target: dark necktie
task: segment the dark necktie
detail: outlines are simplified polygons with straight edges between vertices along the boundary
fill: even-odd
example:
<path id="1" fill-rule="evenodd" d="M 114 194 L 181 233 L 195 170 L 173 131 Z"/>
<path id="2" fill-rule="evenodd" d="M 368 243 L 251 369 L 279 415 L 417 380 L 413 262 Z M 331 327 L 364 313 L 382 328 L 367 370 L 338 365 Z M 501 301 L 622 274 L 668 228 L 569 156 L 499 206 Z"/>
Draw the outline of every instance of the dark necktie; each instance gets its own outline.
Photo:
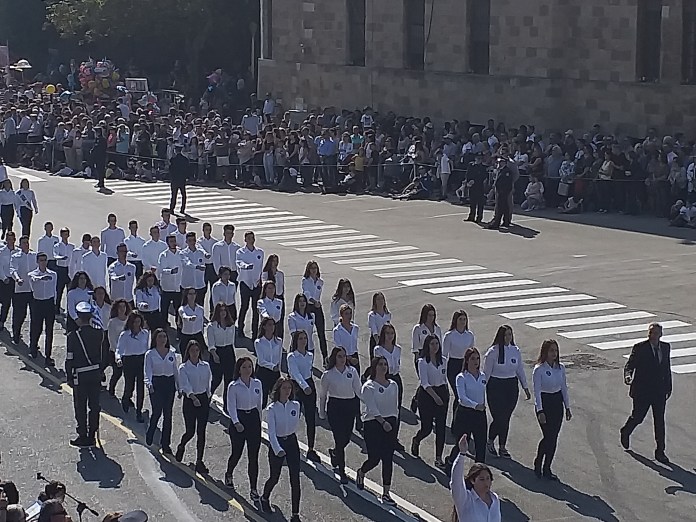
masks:
<path id="1" fill-rule="evenodd" d="M 659 365 L 661 362 L 661 353 L 659 345 L 655 346 L 657 347 L 653 347 L 653 349 L 654 355 Z"/>

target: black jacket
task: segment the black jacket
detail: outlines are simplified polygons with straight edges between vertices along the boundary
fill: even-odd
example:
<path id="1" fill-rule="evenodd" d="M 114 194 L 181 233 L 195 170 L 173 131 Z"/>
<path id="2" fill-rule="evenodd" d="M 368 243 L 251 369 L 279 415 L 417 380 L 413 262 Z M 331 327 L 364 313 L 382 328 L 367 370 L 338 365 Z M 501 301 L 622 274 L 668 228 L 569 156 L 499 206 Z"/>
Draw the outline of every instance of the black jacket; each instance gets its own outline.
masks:
<path id="1" fill-rule="evenodd" d="M 484 191 L 484 184 L 488 176 L 487 166 L 482 163 L 478 164 L 472 163 L 468 166 L 466 178 L 468 182 L 473 181 L 474 183 L 469 189 L 474 191 L 479 192 Z"/>
<path id="2" fill-rule="evenodd" d="M 631 353 L 624 369 L 625 377 L 632 376 L 629 395 L 633 398 L 658 398 L 668 396 L 672 391 L 672 379 L 670 363 L 670 352 L 671 348 L 669 343 L 659 342 L 659 348 L 662 354 L 661 361 L 658 363 L 649 340 L 647 340 L 633 346 Z"/>
<path id="3" fill-rule="evenodd" d="M 174 185 L 185 185 L 190 173 L 190 165 L 189 161 L 186 157 L 179 153 L 174 156 L 170 161 L 169 172 L 171 183 Z"/>
<path id="4" fill-rule="evenodd" d="M 88 378 L 101 378 L 101 374 L 108 364 L 108 359 L 107 355 L 108 349 L 106 332 L 88 325 L 82 326 L 77 330 L 69 333 L 67 339 L 65 370 L 68 382 L 74 385 L 79 385 L 80 380 Z"/>

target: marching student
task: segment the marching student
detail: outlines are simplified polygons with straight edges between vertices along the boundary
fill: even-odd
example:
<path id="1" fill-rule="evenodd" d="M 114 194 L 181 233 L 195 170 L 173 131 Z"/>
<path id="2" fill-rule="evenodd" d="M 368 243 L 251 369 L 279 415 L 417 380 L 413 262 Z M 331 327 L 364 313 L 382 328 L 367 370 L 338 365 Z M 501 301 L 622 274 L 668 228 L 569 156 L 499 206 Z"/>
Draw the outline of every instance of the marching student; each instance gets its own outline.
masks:
<path id="1" fill-rule="evenodd" d="M 136 267 L 136 279 L 139 279 L 142 275 L 144 271 L 143 260 L 143 248 L 146 242 L 145 239 L 138 235 L 138 223 L 135 219 L 128 222 L 129 234 L 124 240 L 126 246 L 128 251 L 127 259 Z"/>
<path id="2" fill-rule="evenodd" d="M 447 409 L 449 398 L 446 370 L 446 361 L 443 357 L 439 338 L 434 335 L 428 335 L 424 342 L 422 356 L 418 362 L 419 371 L 418 408 L 420 419 L 420 429 L 412 440 L 411 447 L 411 454 L 418 458 L 420 442 L 433 432 L 433 423 L 435 426 L 435 466 L 441 469 L 446 469 L 441 457 L 444 449 Z"/>
<path id="3" fill-rule="evenodd" d="M 277 337 L 282 338 L 282 320 L 283 301 L 276 296 L 276 286 L 274 282 L 270 280 L 268 280 L 263 283 L 261 297 L 257 303 L 258 314 L 262 319 L 268 317 L 272 318 L 274 320 L 276 327 L 275 333 Z"/>
<path id="4" fill-rule="evenodd" d="M 66 312 L 67 316 L 66 329 L 68 333 L 77 329 L 77 320 L 78 314 L 76 308 L 77 304 L 81 302 L 91 302 L 94 289 L 87 273 L 83 271 L 78 271 L 73 277 L 67 292 L 66 301 Z"/>
<path id="5" fill-rule="evenodd" d="M 122 401 L 122 408 L 126 414 L 133 405 L 132 398 L 134 389 L 136 394 L 136 418 L 139 423 L 144 422 L 142 411 L 144 400 L 144 363 L 145 355 L 150 346 L 150 336 L 149 331 L 143 328 L 144 322 L 142 315 L 137 311 L 131 311 L 126 322 L 124 329 L 119 336 L 116 347 L 115 358 L 117 365 L 123 368 L 124 386 Z"/>
<path id="6" fill-rule="evenodd" d="M 178 323 L 180 329 L 179 338 L 179 345 L 180 349 L 186 346 L 191 339 L 196 340 L 201 352 L 201 357 L 205 359 L 206 344 L 203 332 L 204 328 L 204 318 L 205 312 L 203 307 L 196 302 L 198 293 L 192 288 L 185 288 L 182 293 L 182 303 L 177 311 Z"/>
<path id="7" fill-rule="evenodd" d="M 443 356 L 447 361 L 447 378 L 453 394 L 453 415 L 456 410 L 458 405 L 457 377 L 463 370 L 464 358 L 466 351 L 474 346 L 475 340 L 474 334 L 469 329 L 469 322 L 467 313 L 463 310 L 458 310 L 453 313 L 451 324 L 449 330 L 443 335 L 442 342 Z"/>
<path id="8" fill-rule="evenodd" d="M 220 383 L 224 381 L 224 390 L 223 397 L 224 411 L 227 411 L 227 400 L 226 391 L 233 379 L 236 361 L 235 347 L 236 327 L 235 329 L 236 317 L 234 313 L 234 309 L 230 309 L 224 302 L 218 302 L 215 306 L 210 323 L 207 328 L 207 335 L 212 375 L 211 393 L 215 393 Z"/>
<path id="9" fill-rule="evenodd" d="M 493 478 L 491 470 L 487 465 L 478 462 L 472 465 L 467 474 L 464 473 L 465 465 L 465 455 L 468 445 L 467 436 L 463 435 L 458 442 L 459 453 L 455 459 L 451 474 L 450 487 L 454 504 L 452 519 L 455 522 L 501 522 L 500 499 L 491 489 Z"/>
<path id="10" fill-rule="evenodd" d="M 10 275 L 14 281 L 14 292 L 11 303 L 13 312 L 12 321 L 12 341 L 15 345 L 19 344 L 21 336 L 21 329 L 26 318 L 28 309 L 31 302 L 32 295 L 31 284 L 29 280 L 29 273 L 37 267 L 37 262 L 36 253 L 30 250 L 29 245 L 29 236 L 23 235 L 19 240 L 19 249 L 11 255 L 10 262 Z"/>
<path id="11" fill-rule="evenodd" d="M 108 265 L 110 265 L 116 261 L 117 257 L 117 247 L 125 242 L 125 232 L 122 228 L 117 226 L 117 216 L 111 212 L 107 217 L 108 226 L 100 231 L 101 248 L 104 253 L 105 252 L 108 257 Z"/>
<path id="12" fill-rule="evenodd" d="M 370 312 L 368 312 L 368 325 L 370 332 L 369 350 L 370 362 L 374 357 L 374 348 L 377 346 L 380 333 L 382 328 L 385 324 L 390 323 L 392 318 L 387 306 L 385 295 L 381 292 L 377 292 L 373 294 L 372 301 L 372 306 Z"/>
<path id="13" fill-rule="evenodd" d="M 206 287 L 205 278 L 205 252 L 201 249 L 197 247 L 195 232 L 190 232 L 186 234 L 185 245 L 181 253 L 183 263 L 181 283 L 182 289 L 191 287 L 195 289 L 197 294 L 196 302 L 203 307 L 205 300 Z"/>
<path id="14" fill-rule="evenodd" d="M 162 313 L 160 308 L 161 302 L 161 291 L 158 280 L 154 272 L 148 270 L 141 275 L 136 285 L 135 292 L 135 306 L 142 314 L 146 322 L 147 328 L 152 332 L 159 328 L 163 328 L 165 325 L 162 320 Z"/>
<path id="15" fill-rule="evenodd" d="M 437 315 L 435 307 L 431 304 L 424 304 L 421 310 L 419 321 L 412 329 L 412 351 L 416 373 L 419 371 L 418 364 L 424 345 L 425 339 L 430 335 L 435 335 L 442 343 L 442 334 L 440 326 L 436 323 Z M 418 389 L 413 396 L 410 403 L 410 410 L 415 414 L 417 410 Z"/>
<path id="16" fill-rule="evenodd" d="M 300 522 L 299 512 L 301 492 L 300 487 L 300 452 L 296 432 L 299 424 L 300 408 L 299 402 L 293 400 L 293 383 L 289 377 L 282 377 L 275 382 L 271 393 L 271 403 L 266 409 L 266 420 L 268 425 L 269 447 L 268 453 L 270 472 L 269 478 L 265 484 L 260 502 L 262 510 L 268 513 L 272 512 L 270 501 L 270 496 L 273 490 L 278 483 L 284 462 L 287 466 L 290 480 L 292 514 L 289 522 Z"/>
<path id="17" fill-rule="evenodd" d="M 256 366 L 256 376 L 262 382 L 263 388 L 263 406 L 266 406 L 269 393 L 280 376 L 280 367 L 282 355 L 282 340 L 275 335 L 275 321 L 270 317 L 264 317 L 261 322 L 259 337 L 255 341 L 254 346 L 257 359 Z"/>
<path id="18" fill-rule="evenodd" d="M 228 431 L 231 443 L 231 452 L 228 462 L 224 480 L 227 487 L 234 487 L 234 471 L 241 458 L 246 444 L 248 465 L 247 470 L 250 487 L 250 499 L 255 504 L 259 504 L 260 496 L 257 491 L 259 468 L 259 452 L 262 440 L 261 418 L 262 404 L 262 386 L 261 381 L 255 378 L 253 362 L 249 357 L 241 357 L 235 363 L 232 383 L 226 389 L 227 403 L 226 411 L 230 419 L 231 425 Z"/>
<path id="19" fill-rule="evenodd" d="M 30 321 L 30 357 L 36 358 L 38 354 L 38 343 L 45 324 L 45 348 L 44 353 L 46 366 L 51 367 L 55 366 L 55 361 L 51 358 L 53 345 L 53 329 L 56 312 L 55 304 L 57 281 L 57 274 L 47 268 L 48 260 L 46 253 L 41 252 L 36 255 L 37 268 L 28 273 L 28 278 L 32 293 L 32 299 L 30 305 L 31 316 Z"/>
<path id="20" fill-rule="evenodd" d="M 264 263 L 264 254 L 263 250 L 255 247 L 255 235 L 251 230 L 244 233 L 245 246 L 240 248 L 236 251 L 235 262 L 235 266 L 238 272 L 238 279 L 241 299 L 238 322 L 238 332 L 241 337 L 245 337 L 244 330 L 244 325 L 248 308 L 252 305 L 252 338 L 256 338 L 258 333 L 259 317 L 259 311 L 255 305 L 262 296 L 261 277 L 262 270 Z"/>
<path id="21" fill-rule="evenodd" d="M 308 312 L 314 315 L 318 339 L 321 352 L 325 365 L 328 355 L 325 326 L 325 317 L 321 303 L 321 296 L 324 284 L 321 278 L 319 266 L 315 260 L 309 260 L 306 265 L 301 284 L 301 290 L 307 300 L 308 306 Z"/>
<path id="22" fill-rule="evenodd" d="M 183 352 L 182 363 L 179 367 L 179 390 L 184 395 L 183 402 L 183 412 L 185 427 L 185 431 L 176 450 L 175 459 L 179 462 L 183 461 L 186 445 L 196 435 L 196 444 L 197 454 L 195 466 L 195 472 L 207 475 L 209 471 L 203 460 L 205 448 L 206 432 L 210 408 L 211 387 L 212 375 L 209 364 L 201 359 L 202 348 L 195 339 L 191 339 L 187 343 Z"/>
<path id="23" fill-rule="evenodd" d="M 17 215 L 22 225 L 22 236 L 30 237 L 31 233 L 31 225 L 34 214 L 38 215 L 39 211 L 36 196 L 34 192 L 30 187 L 30 182 L 25 178 L 20 181 L 20 188 L 16 192 L 16 203 Z"/>
<path id="24" fill-rule="evenodd" d="M 348 279 L 342 278 L 338 281 L 336 290 L 332 297 L 330 308 L 330 314 L 335 326 L 340 322 L 340 309 L 343 304 L 348 304 L 352 309 L 355 314 L 356 312 L 355 294 L 351 283 Z"/>
<path id="25" fill-rule="evenodd" d="M 97 321 L 96 317 L 93 318 L 93 325 L 99 328 L 103 329 L 106 318 L 110 317 L 111 311 L 111 304 L 112 302 L 105 287 L 101 286 L 96 286 L 94 290 L 91 301 L 95 309 L 93 316 L 99 316 Z"/>
<path id="26" fill-rule="evenodd" d="M 176 238 L 177 246 L 182 251 L 187 245 L 186 236 L 187 238 L 187 222 L 186 218 L 182 217 L 178 217 L 176 220 L 176 229 L 174 233 L 173 233 Z"/>
<path id="27" fill-rule="evenodd" d="M 316 410 L 317 394 L 313 376 L 314 352 L 309 349 L 309 338 L 305 330 L 297 330 L 292 332 L 289 352 L 287 357 L 288 373 L 295 384 L 295 397 L 302 405 L 305 418 L 308 444 L 307 459 L 314 462 L 320 462 L 320 458 L 314 449 L 316 434 Z"/>
<path id="28" fill-rule="evenodd" d="M 356 485 L 360 490 L 364 489 L 364 480 L 367 473 L 382 462 L 382 480 L 383 492 L 381 499 L 383 503 L 392 506 L 397 505 L 390 495 L 390 490 L 393 471 L 393 455 L 396 448 L 396 437 L 399 412 L 399 392 L 397 383 L 388 377 L 389 369 L 389 362 L 383 357 L 374 357 L 369 368 L 368 379 L 362 387 L 362 418 L 364 425 L 364 438 L 367 448 L 368 457 L 357 471 L 356 478 Z"/>
<path id="29" fill-rule="evenodd" d="M 205 273 L 204 271 L 205 288 L 206 294 L 209 289 L 212 293 L 212 286 L 218 279 L 218 274 L 215 268 L 212 258 L 212 251 L 214 244 L 218 242 L 219 240 L 211 235 L 212 233 L 212 225 L 206 221 L 202 226 L 202 236 L 197 239 L 197 247 L 205 252 Z M 212 309 L 216 303 L 211 301 L 210 308 Z"/>
<path id="30" fill-rule="evenodd" d="M 553 339 L 543 341 L 532 376 L 537 419 L 540 425 L 543 436 L 538 446 L 536 457 L 534 461 L 534 470 L 537 477 L 541 479 L 543 470 L 543 477 L 556 482 L 558 478 L 551 470 L 551 465 L 555 454 L 558 438 L 562 424 L 565 410 L 566 421 L 571 421 L 572 416 L 566 379 L 565 367 L 560 361 L 560 353 L 557 341 Z"/>
<path id="31" fill-rule="evenodd" d="M 19 204 L 16 194 L 13 189 L 11 179 L 6 178 L 0 182 L 0 220 L 2 223 L 2 232 L 0 237 L 3 241 L 6 237 L 7 232 L 11 231 L 13 227 L 15 209 Z"/>
<path id="32" fill-rule="evenodd" d="M 398 416 L 399 422 L 395 425 L 396 449 L 402 451 L 404 448 L 398 438 L 400 426 L 400 414 L 402 405 L 404 388 L 402 379 L 400 375 L 400 369 L 402 348 L 397 344 L 397 337 L 395 328 L 390 322 L 381 327 L 377 346 L 375 348 L 375 357 L 382 357 L 388 362 L 389 368 L 388 378 L 396 382 L 398 389 Z"/>
<path id="33" fill-rule="evenodd" d="M 166 208 L 161 208 L 161 220 L 160 220 L 154 224 L 160 231 L 160 235 L 165 237 L 176 232 L 177 228 L 175 224 L 171 223 L 171 217 L 172 213 L 170 209 Z"/>
<path id="34" fill-rule="evenodd" d="M 339 321 L 333 330 L 333 341 L 335 346 L 339 346 L 344 348 L 350 364 L 360 373 L 360 365 L 358 349 L 359 333 L 359 328 L 356 324 L 352 322 L 353 315 L 353 311 L 350 305 L 346 304 L 342 304 L 339 311 Z"/>
<path id="35" fill-rule="evenodd" d="M 236 284 L 230 280 L 233 273 L 231 269 L 225 265 L 219 268 L 218 279 L 212 286 L 211 293 L 212 308 L 218 303 L 224 303 L 229 308 L 230 312 L 233 312 L 235 317 L 237 317 L 237 310 L 235 302 L 236 288 Z"/>
<path id="36" fill-rule="evenodd" d="M 284 338 L 285 301 L 284 295 L 285 293 L 285 276 L 283 272 L 278 269 L 279 261 L 279 257 L 275 253 L 268 256 L 262 272 L 261 278 L 262 284 L 266 281 L 271 281 L 275 284 L 276 294 L 276 298 L 281 301 L 281 316 L 276 322 L 278 326 L 277 336 Z M 262 297 L 264 294 L 262 290 Z"/>
<path id="37" fill-rule="evenodd" d="M 314 352 L 313 336 L 315 321 L 315 315 L 309 311 L 310 309 L 306 296 L 301 293 L 295 296 L 293 303 L 293 310 L 288 316 L 288 330 L 290 334 L 298 331 L 302 331 L 306 333 L 308 341 L 308 350 Z"/>
<path id="38" fill-rule="evenodd" d="M 234 225 L 228 224 L 223 226 L 223 239 L 215 243 L 212 248 L 212 261 L 215 272 L 219 274 L 220 268 L 224 266 L 228 267 L 232 270 L 231 281 L 236 283 L 238 277 L 236 259 L 236 255 L 240 245 L 233 240 L 235 228 Z"/>
<path id="39" fill-rule="evenodd" d="M 90 279 L 95 287 L 99 286 L 106 287 L 106 278 L 108 263 L 108 255 L 101 250 L 101 242 L 100 238 L 92 235 L 90 243 L 90 250 L 82 256 L 81 265 L 79 269 L 85 271 L 89 275 Z"/>
<path id="40" fill-rule="evenodd" d="M 492 345 L 484 356 L 484 373 L 487 379 L 487 400 L 492 419 L 488 433 L 487 451 L 492 455 L 510 458 L 506 445 L 509 429 L 510 420 L 518 401 L 520 384 L 524 390 L 527 401 L 531 397 L 527 384 L 523 361 L 520 350 L 515 344 L 512 327 L 503 324 L 498 330 Z M 496 451 L 494 443 L 498 437 L 500 450 Z"/>
<path id="41" fill-rule="evenodd" d="M 60 315 L 63 296 L 66 289 L 71 283 L 71 279 L 69 275 L 69 267 L 72 256 L 75 249 L 75 245 L 69 242 L 70 232 L 69 228 L 61 228 L 60 233 L 60 241 L 55 244 L 53 248 L 53 257 L 55 261 L 55 270 L 58 276 L 56 302 L 56 313 Z"/>
<path id="42" fill-rule="evenodd" d="M 485 397 L 487 378 L 480 368 L 481 364 L 481 355 L 475 347 L 471 347 L 466 350 L 462 369 L 456 378 L 457 396 L 457 404 L 452 425 L 452 433 L 457 441 L 463 436 L 468 437 L 473 436 L 475 447 L 475 461 L 485 463 L 487 422 L 485 406 Z M 451 453 L 446 462 L 451 467 L 458 453 L 458 445 L 454 445 Z"/>
<path id="43" fill-rule="evenodd" d="M 161 290 L 161 297 L 160 308 L 162 315 L 163 324 L 165 328 L 169 328 L 169 307 L 172 305 L 175 311 L 179 309 L 182 301 L 181 278 L 183 263 L 180 253 L 176 245 L 176 239 L 174 235 L 169 235 L 167 238 L 167 249 L 159 255 L 158 262 L 158 271 Z"/>
<path id="44" fill-rule="evenodd" d="M 176 392 L 179 387 L 178 381 L 179 365 L 176 352 L 170 345 L 167 332 L 161 328 L 157 328 L 153 333 L 150 348 L 145 355 L 144 366 L 144 383 L 149 392 L 152 410 L 146 435 L 146 444 L 150 447 L 153 443 L 154 437 L 160 417 L 163 418 L 160 442 L 160 447 L 163 454 L 171 455 L 172 451 L 170 446 L 172 428 L 173 408 Z"/>
<path id="45" fill-rule="evenodd" d="M 109 281 L 110 285 L 110 296 L 113 300 L 120 299 L 124 299 L 130 304 L 132 309 L 134 306 L 134 294 L 135 276 L 136 270 L 135 265 L 127 261 L 128 250 L 126 244 L 122 243 L 116 249 L 117 260 L 110 264 L 108 268 Z"/>
<path id="46" fill-rule="evenodd" d="M 10 270 L 10 263 L 12 255 L 18 251 L 15 245 L 16 236 L 14 232 L 8 231 L 5 237 L 6 243 L 0 246 L 0 333 L 5 329 L 5 323 L 8 317 L 15 289 L 15 282 Z"/>
<path id="47" fill-rule="evenodd" d="M 345 472 L 345 449 L 350 441 L 355 421 L 360 412 L 361 385 L 359 372 L 348 363 L 345 349 L 337 345 L 332 351 L 328 359 L 327 369 L 322 375 L 319 388 L 319 418 L 328 420 L 334 440 L 334 448 L 329 450 L 332 465 L 342 484 L 348 484 L 348 478 Z"/>
<path id="48" fill-rule="evenodd" d="M 37 252 L 42 252 L 46 254 L 48 259 L 48 269 L 54 271 L 55 271 L 55 266 L 54 247 L 61 239 L 53 234 L 54 226 L 52 222 L 48 221 L 44 225 L 45 234 L 39 238 L 37 245 Z"/>
<path id="49" fill-rule="evenodd" d="M 142 251 L 142 262 L 144 271 L 151 271 L 160 276 L 159 267 L 159 256 L 168 249 L 167 243 L 166 243 L 160 239 L 160 229 L 156 226 L 152 226 L 149 231 L 150 235 L 150 239 L 143 244 Z"/>
<path id="50" fill-rule="evenodd" d="M 125 330 L 128 319 L 132 310 L 129 304 L 124 300 L 119 300 L 114 302 L 111 308 L 110 315 L 103 318 L 103 320 L 107 325 L 107 338 L 109 345 L 109 364 L 112 369 L 112 374 L 108 386 L 108 392 L 110 396 L 115 397 L 116 391 L 116 386 L 123 375 L 123 367 L 116 362 L 116 350 L 120 334 Z"/>
<path id="51" fill-rule="evenodd" d="M 77 271 L 83 271 L 82 264 L 82 257 L 91 250 L 91 240 L 92 236 L 89 234 L 83 234 L 81 246 L 74 249 L 70 257 L 68 274 L 72 282 Z"/>

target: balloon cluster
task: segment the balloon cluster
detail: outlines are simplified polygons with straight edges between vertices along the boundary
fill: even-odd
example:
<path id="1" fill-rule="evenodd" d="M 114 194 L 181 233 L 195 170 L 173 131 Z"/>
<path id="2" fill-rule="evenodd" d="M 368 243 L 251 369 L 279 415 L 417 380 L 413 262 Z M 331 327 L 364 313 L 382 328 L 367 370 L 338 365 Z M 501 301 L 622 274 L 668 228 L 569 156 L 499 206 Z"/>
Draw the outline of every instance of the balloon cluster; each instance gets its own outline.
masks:
<path id="1" fill-rule="evenodd" d="M 81 64 L 79 70 L 79 80 L 83 91 L 98 97 L 108 94 L 114 90 L 121 76 L 118 71 L 110 60 L 105 59 L 96 63 L 91 59 Z"/>

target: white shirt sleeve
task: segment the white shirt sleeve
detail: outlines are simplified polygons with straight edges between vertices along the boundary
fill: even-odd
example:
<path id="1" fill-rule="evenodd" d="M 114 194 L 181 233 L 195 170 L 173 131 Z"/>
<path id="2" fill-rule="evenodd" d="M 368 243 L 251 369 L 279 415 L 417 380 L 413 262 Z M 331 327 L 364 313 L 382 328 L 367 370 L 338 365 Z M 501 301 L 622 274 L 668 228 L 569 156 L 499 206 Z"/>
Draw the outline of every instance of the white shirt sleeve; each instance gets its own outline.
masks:
<path id="1" fill-rule="evenodd" d="M 537 365 L 534 369 L 532 374 L 533 386 L 533 390 L 535 402 L 535 409 L 537 413 L 543 410 L 541 398 L 541 383 L 543 370 L 541 365 Z"/>
<path id="2" fill-rule="evenodd" d="M 432 386 L 431 385 L 428 378 L 427 369 L 428 363 L 422 358 L 418 360 L 418 370 L 420 385 L 425 389 Z"/>
<path id="3" fill-rule="evenodd" d="M 273 451 L 277 456 L 282 450 L 277 437 L 274 412 L 272 410 L 272 404 L 266 409 L 267 415 L 266 419 L 268 427 L 268 434 L 269 442 Z"/>
<path id="4" fill-rule="evenodd" d="M 239 422 L 237 411 L 236 402 L 236 395 L 233 389 L 233 383 L 231 383 L 225 393 L 227 394 L 227 412 L 233 425 Z M 229 430 L 235 429 L 232 425 Z"/>

